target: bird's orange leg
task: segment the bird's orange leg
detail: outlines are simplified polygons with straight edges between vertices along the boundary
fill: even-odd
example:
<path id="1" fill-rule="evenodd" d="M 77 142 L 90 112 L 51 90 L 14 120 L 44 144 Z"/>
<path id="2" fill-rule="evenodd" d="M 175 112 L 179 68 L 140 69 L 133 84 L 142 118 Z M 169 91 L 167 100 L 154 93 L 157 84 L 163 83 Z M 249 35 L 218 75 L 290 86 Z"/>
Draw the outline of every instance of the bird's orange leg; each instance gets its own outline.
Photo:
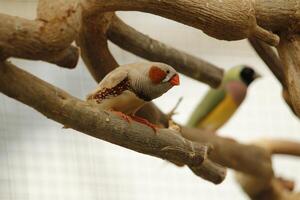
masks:
<path id="1" fill-rule="evenodd" d="M 134 119 L 133 120 L 146 125 L 153 129 L 155 133 L 157 133 L 157 129 L 159 128 L 157 125 L 153 124 L 147 120 L 148 119 L 143 118 L 133 115 L 129 116 L 132 118 L 130 119 Z"/>
<path id="2" fill-rule="evenodd" d="M 124 113 L 119 111 L 112 110 L 110 111 L 114 113 L 129 123 L 132 121 L 132 118 Z"/>
<path id="3" fill-rule="evenodd" d="M 123 119 L 129 123 L 133 120 L 135 121 L 146 125 L 153 129 L 155 133 L 157 133 L 157 129 L 160 128 L 156 125 L 151 123 L 146 119 L 133 115 L 129 115 L 131 116 L 125 114 L 125 113 L 119 111 L 111 110 L 109 110 L 119 116 Z"/>

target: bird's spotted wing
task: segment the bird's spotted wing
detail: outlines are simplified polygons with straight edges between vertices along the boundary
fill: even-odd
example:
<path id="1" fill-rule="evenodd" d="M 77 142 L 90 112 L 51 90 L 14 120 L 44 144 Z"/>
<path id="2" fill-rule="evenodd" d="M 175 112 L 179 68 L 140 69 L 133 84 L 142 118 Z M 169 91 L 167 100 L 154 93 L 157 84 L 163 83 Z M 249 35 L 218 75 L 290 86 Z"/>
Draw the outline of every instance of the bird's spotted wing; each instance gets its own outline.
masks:
<path id="1" fill-rule="evenodd" d="M 123 67 L 119 67 L 111 72 L 105 76 L 103 80 L 99 83 L 97 88 L 92 93 L 87 96 L 87 100 L 96 100 L 101 101 L 101 100 L 106 98 L 109 96 L 114 96 L 118 95 L 124 91 L 125 90 L 129 88 L 128 71 Z"/>
<path id="2" fill-rule="evenodd" d="M 192 127 L 197 127 L 205 118 L 207 116 L 217 107 L 220 102 L 222 102 L 225 97 L 225 90 L 223 89 L 211 89 L 200 102 L 196 107 L 189 119 L 187 125 L 187 126 Z"/>

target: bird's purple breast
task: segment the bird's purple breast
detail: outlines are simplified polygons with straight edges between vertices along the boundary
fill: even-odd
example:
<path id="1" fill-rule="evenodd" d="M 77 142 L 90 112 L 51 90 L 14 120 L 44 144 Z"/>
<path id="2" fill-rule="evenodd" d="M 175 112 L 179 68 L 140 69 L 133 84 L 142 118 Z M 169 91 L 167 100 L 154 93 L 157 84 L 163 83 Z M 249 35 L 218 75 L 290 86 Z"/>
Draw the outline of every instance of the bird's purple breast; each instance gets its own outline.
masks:
<path id="1" fill-rule="evenodd" d="M 237 104 L 238 105 L 242 103 L 247 93 L 247 86 L 243 83 L 239 81 L 232 81 L 226 84 L 226 89 L 233 98 L 234 100 Z"/>

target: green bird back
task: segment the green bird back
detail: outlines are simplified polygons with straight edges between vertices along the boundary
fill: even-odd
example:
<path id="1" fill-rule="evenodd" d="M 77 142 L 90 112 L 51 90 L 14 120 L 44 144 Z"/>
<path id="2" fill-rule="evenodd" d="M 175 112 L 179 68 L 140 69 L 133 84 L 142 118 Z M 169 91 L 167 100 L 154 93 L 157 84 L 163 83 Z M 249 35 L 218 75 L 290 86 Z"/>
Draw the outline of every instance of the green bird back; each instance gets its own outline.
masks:
<path id="1" fill-rule="evenodd" d="M 200 120 L 201 122 L 213 109 L 224 99 L 225 95 L 225 90 L 222 88 L 218 88 L 220 89 L 210 89 L 205 96 L 203 100 L 199 102 L 189 119 L 187 125 L 189 127 L 196 127 Z"/>

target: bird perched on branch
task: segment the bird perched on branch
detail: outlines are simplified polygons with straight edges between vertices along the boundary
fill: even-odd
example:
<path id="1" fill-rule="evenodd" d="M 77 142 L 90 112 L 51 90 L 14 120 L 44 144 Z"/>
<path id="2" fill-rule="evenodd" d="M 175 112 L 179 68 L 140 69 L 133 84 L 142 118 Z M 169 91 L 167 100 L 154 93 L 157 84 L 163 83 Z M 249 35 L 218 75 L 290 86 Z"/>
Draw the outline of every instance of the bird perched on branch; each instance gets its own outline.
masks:
<path id="1" fill-rule="evenodd" d="M 228 121 L 238 108 L 241 104 L 246 96 L 248 86 L 256 79 L 261 76 L 250 67 L 244 66 L 236 66 L 227 71 L 224 76 L 223 81 L 221 85 L 218 89 L 210 89 L 204 98 L 200 102 L 196 108 L 193 112 L 188 121 L 187 126 L 191 127 L 200 128 L 212 132 L 216 131 L 218 129 Z"/>
<path id="2" fill-rule="evenodd" d="M 143 123 L 153 128 L 155 126 L 145 119 L 135 116 L 134 115 L 137 110 L 146 103 L 162 95 L 174 86 L 179 85 L 179 77 L 176 71 L 170 66 L 166 64 L 155 62 L 142 62 L 121 66 L 107 74 L 97 87 L 87 98 L 87 100 L 97 103 L 101 108 L 101 109 L 113 111 L 128 121 L 133 120 Z"/>

